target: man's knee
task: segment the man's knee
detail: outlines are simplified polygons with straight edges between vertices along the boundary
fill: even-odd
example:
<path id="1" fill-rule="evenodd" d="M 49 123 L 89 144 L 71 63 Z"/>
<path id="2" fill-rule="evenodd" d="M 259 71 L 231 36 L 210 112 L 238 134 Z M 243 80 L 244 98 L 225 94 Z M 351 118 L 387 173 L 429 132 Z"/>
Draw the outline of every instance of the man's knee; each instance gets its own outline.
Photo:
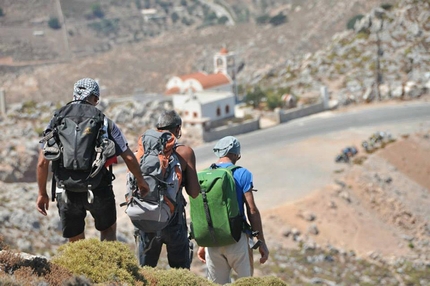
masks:
<path id="1" fill-rule="evenodd" d="M 75 236 L 68 238 L 69 242 L 74 242 L 80 240 L 85 239 L 85 235 L 84 232 L 81 233 Z"/>
<path id="2" fill-rule="evenodd" d="M 105 241 L 103 240 L 110 241 L 116 241 L 116 223 L 115 223 L 108 228 L 102 231 L 100 231 L 100 240 Z"/>

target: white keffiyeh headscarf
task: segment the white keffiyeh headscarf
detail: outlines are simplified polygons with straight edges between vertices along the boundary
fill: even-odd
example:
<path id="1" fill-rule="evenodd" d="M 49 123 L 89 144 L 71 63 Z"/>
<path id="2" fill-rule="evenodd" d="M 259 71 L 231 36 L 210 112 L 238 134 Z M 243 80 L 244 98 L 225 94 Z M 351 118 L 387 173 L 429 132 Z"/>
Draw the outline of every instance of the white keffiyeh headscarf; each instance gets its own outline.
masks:
<path id="1" fill-rule="evenodd" d="M 98 99 L 100 96 L 99 86 L 98 84 L 94 79 L 89 78 L 85 78 L 78 80 L 74 85 L 73 100 L 85 100 L 91 95 L 95 95 Z"/>

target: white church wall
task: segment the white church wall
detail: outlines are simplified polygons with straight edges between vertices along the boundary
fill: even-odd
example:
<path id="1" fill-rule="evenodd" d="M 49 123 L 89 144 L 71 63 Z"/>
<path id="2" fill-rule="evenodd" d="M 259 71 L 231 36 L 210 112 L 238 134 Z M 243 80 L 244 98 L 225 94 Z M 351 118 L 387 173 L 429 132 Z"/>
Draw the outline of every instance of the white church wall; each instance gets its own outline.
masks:
<path id="1" fill-rule="evenodd" d="M 175 87 L 179 87 L 183 85 L 183 83 L 181 79 L 179 77 L 175 76 L 168 80 L 167 85 L 166 83 L 166 88 L 167 90 Z"/>
<path id="2" fill-rule="evenodd" d="M 203 89 L 203 88 L 200 82 L 195 79 L 188 79 L 184 81 L 181 87 L 181 91 L 184 92 L 185 92 L 190 88 L 195 91 L 202 91 Z"/>

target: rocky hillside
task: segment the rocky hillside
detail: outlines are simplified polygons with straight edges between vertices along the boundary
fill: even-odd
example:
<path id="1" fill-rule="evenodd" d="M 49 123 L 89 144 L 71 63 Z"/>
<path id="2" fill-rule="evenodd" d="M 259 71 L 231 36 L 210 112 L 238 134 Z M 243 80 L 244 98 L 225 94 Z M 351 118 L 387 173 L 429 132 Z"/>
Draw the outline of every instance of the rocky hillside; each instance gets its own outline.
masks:
<path id="1" fill-rule="evenodd" d="M 331 43 L 323 49 L 315 53 L 306 55 L 304 61 L 290 61 L 281 64 L 276 68 L 263 75 L 259 83 L 265 86 L 290 88 L 292 93 L 299 96 L 315 94 L 322 85 L 328 86 L 333 98 L 345 104 L 379 99 L 417 97 L 427 92 L 430 88 L 430 1 L 403 0 L 394 6 L 377 7 L 356 22 L 353 30 L 343 32 L 334 36 Z"/>
<path id="2" fill-rule="evenodd" d="M 56 107 L 70 98 L 72 85 L 77 78 L 88 76 L 101 79 L 103 101 L 99 106 L 125 130 L 129 140 L 141 132 L 134 127 L 144 128 L 152 126 L 158 111 L 170 103 L 159 97 L 123 97 L 136 91 L 161 91 L 169 75 L 209 68 L 213 54 L 223 42 L 236 51 L 246 66 L 240 74 L 242 85 L 259 85 L 263 87 L 290 88 L 294 95 L 315 97 L 322 84 L 329 86 L 332 98 L 342 103 L 369 101 L 378 96 L 374 87 L 379 82 L 381 100 L 396 97 L 417 97 L 428 91 L 430 1 L 403 0 L 393 7 L 374 8 L 387 1 L 299 1 L 282 5 L 281 1 L 215 1 L 225 8 L 231 3 L 231 16 L 236 19 L 244 16 L 235 5 L 250 5 L 249 14 L 273 17 L 283 11 L 288 17 L 288 23 L 277 26 L 236 21 L 236 25 L 200 27 L 190 25 L 171 34 L 168 29 L 156 37 L 136 43 L 113 44 L 106 50 L 91 50 L 91 55 L 72 55 L 61 63 L 57 57 L 44 57 L 42 53 L 55 54 L 47 47 L 12 41 L 16 45 L 5 52 L 9 42 L 2 36 L 1 55 L 6 64 L 0 65 L 0 82 L 6 93 L 9 116 L 0 119 L 0 126 L 4 135 L 0 139 L 2 163 L 0 167 L 0 232 L 8 244 L 22 251 L 52 256 L 64 240 L 60 234 L 60 224 L 54 202 L 50 207 L 50 214 L 46 219 L 38 214 L 34 206 L 36 198 L 35 170 L 39 135 Z M 337 183 L 314 200 L 303 201 L 288 209 L 276 209 L 264 214 L 273 251 L 273 260 L 256 273 L 267 275 L 281 273 L 294 284 L 319 283 L 333 284 L 349 281 L 353 284 L 428 285 L 429 254 L 428 191 L 428 175 L 425 158 L 429 147 L 428 133 L 402 138 L 385 149 L 367 156 L 366 160 L 339 174 Z M 34 26 L 27 19 L 40 17 L 48 3 L 41 0 L 30 1 L 34 8 L 26 19 L 17 15 L 27 1 L 1 1 L 3 7 L 20 7 L 12 10 L 3 9 L 5 16 L 0 17 L 0 34 L 14 25 Z M 334 34 L 345 29 L 346 20 L 361 12 L 363 16 L 350 31 Z M 95 22 L 100 20 L 86 16 L 86 8 L 79 13 L 62 13 L 67 17 Z M 132 245 L 130 229 L 118 229 L 118 239 Z M 272 10 L 260 10 L 249 3 L 273 3 Z M 368 238 L 375 228 L 380 229 L 384 239 Z M 54 42 L 48 33 L 62 33 L 62 29 L 45 33 L 46 44 Z M 377 73 L 378 37 L 380 82 L 375 80 Z M 192 267 L 196 272 L 203 273 L 202 265 L 196 264 Z M 365 253 L 369 249 L 374 249 L 375 245 L 384 251 Z M 66 1 L 53 1 L 51 7 L 57 2 L 64 9 Z M 92 33 L 96 43 L 105 41 Z M 315 52 L 322 43 L 327 43 L 322 50 Z M 10 21 L 11 14 L 22 20 Z M 369 13 L 362 11 L 370 6 L 374 9 Z M 78 1 L 86 7 L 91 1 Z M 304 28 L 301 33 L 289 27 Z M 14 38 L 15 27 L 8 31 Z M 393 249 L 394 259 L 387 259 Z M 119 10 L 118 15 L 126 14 L 126 10 Z M 90 219 L 87 228 L 94 229 Z M 123 1 L 110 1 L 119 6 Z M 21 57 L 28 52 L 29 58 Z"/>
<path id="3" fill-rule="evenodd" d="M 83 0 L 79 1 L 33 0 L 29 6 L 27 1 L 3 1 L 1 5 L 5 15 L 0 17 L 0 35 L 2 42 L 0 49 L 0 84 L 5 91 L 8 102 L 16 102 L 24 99 L 40 101 L 46 99 L 54 101 L 68 98 L 70 88 L 77 79 L 86 76 L 98 78 L 104 87 L 103 95 L 116 96 L 137 92 L 162 92 L 169 76 L 204 70 L 212 72 L 212 57 L 224 45 L 237 53 L 238 61 L 245 64 L 239 76 L 240 83 L 244 85 L 255 83 L 277 65 L 327 46 L 335 33 L 345 31 L 348 21 L 356 15 L 368 13 L 372 8 L 395 1 L 368 0 L 342 1 L 323 0 L 287 1 L 209 1 L 217 5 L 206 5 L 204 1 L 154 1 L 110 1 L 102 2 L 100 9 L 105 13 L 102 19 L 94 16 L 93 6 L 97 1 Z M 135 4 L 141 2 L 141 8 L 152 8 L 165 16 L 166 22 L 162 24 L 154 24 L 151 19 L 147 23 Z M 218 19 L 230 14 L 235 25 L 224 24 L 203 25 L 205 17 Z M 179 9 L 193 21 L 192 25 L 171 22 L 172 15 Z M 47 28 L 47 20 L 51 14 L 57 17 L 65 24 L 56 30 Z M 274 25 L 269 20 L 281 14 L 285 22 Z M 95 32 L 93 25 L 102 29 L 117 29 L 115 33 Z M 167 10 L 160 6 L 171 2 Z M 43 37 L 33 32 L 44 31 Z M 149 32 L 152 28 L 157 29 L 154 33 Z"/>
<path id="4" fill-rule="evenodd" d="M 429 220 L 429 190 L 428 165 L 425 158 L 430 145 L 429 131 L 415 134 L 406 134 L 393 142 L 368 154 L 361 154 L 350 163 L 339 167 L 333 185 L 325 186 L 311 196 L 295 202 L 262 212 L 265 234 L 271 249 L 270 261 L 261 266 L 256 262 L 256 276 L 275 276 L 292 285 L 305 285 L 322 283 L 326 285 L 429 285 L 430 250 L 429 239 L 430 235 Z M 60 234 L 61 227 L 55 204 L 51 203 L 48 217 L 43 217 L 37 213 L 34 204 L 37 194 L 36 183 L 8 183 L 0 182 L 0 229 L 5 242 L 13 248 L 24 252 L 52 257 L 65 241 Z M 132 226 L 121 220 L 118 225 L 118 239 L 133 247 Z M 191 270 L 202 277 L 205 272 L 204 265 L 195 258 Z M 87 223 L 87 237 L 96 237 L 92 218 Z M 159 268 L 168 268 L 164 252 L 160 259 Z M 116 170 L 121 174 L 121 165 Z M 129 219 L 120 215 L 120 219 Z"/>

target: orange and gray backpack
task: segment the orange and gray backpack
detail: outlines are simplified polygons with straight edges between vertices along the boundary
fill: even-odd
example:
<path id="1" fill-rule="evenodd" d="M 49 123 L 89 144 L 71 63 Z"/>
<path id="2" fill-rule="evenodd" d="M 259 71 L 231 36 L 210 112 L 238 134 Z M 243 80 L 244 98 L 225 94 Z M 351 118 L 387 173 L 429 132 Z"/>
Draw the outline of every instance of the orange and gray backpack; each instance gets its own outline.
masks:
<path id="1" fill-rule="evenodd" d="M 135 227 L 142 231 L 150 233 L 158 232 L 168 225 L 171 219 L 182 212 L 185 202 L 182 193 L 181 185 L 182 179 L 182 172 L 180 162 L 175 151 L 177 145 L 175 136 L 169 131 L 160 131 L 149 129 L 139 138 L 138 145 L 138 149 L 135 154 L 139 163 L 142 174 L 150 188 L 150 192 L 145 197 L 140 198 L 135 177 L 129 171 L 127 175 L 127 181 L 126 204 L 127 206 L 125 211 L 130 218 Z"/>

